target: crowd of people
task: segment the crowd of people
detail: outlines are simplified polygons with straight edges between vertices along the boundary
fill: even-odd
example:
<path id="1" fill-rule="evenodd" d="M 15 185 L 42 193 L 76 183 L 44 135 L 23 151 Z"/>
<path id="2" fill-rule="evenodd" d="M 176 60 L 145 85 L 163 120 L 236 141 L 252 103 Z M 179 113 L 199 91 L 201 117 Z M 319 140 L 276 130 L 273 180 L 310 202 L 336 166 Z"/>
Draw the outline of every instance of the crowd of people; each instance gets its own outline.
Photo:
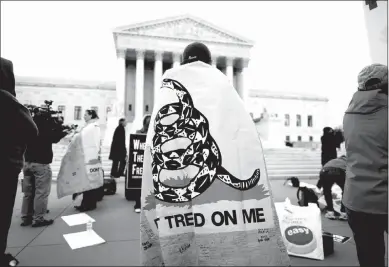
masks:
<path id="1" fill-rule="evenodd" d="M 387 65 L 373 64 L 364 68 L 358 75 L 358 88 L 354 95 L 344 116 L 343 129 L 346 155 L 337 156 L 338 141 L 333 129 L 326 127 L 322 137 L 322 167 L 317 186 L 322 188 L 327 205 L 326 217 L 332 219 L 337 218 L 347 220 L 354 236 L 360 266 L 385 266 L 385 252 L 384 233 L 388 231 L 388 112 L 387 108 L 388 72 Z M 54 220 L 46 218 L 48 198 L 50 193 L 52 175 L 50 164 L 53 159 L 52 144 L 58 142 L 70 132 L 59 131 L 46 126 L 47 122 L 36 116 L 32 117 L 30 113 L 16 98 L 12 61 L 1 58 L 0 111 L 0 123 L 5 126 L 0 132 L 0 174 L 4 176 L 1 197 L 3 221 L 0 231 L 1 257 L 1 266 L 14 266 L 18 261 L 11 255 L 6 253 L 8 231 L 11 223 L 18 182 L 19 173 L 23 170 L 24 176 L 22 188 L 24 194 L 21 211 L 22 219 L 22 226 L 40 227 L 52 224 Z M 111 176 L 114 179 L 124 175 L 127 158 L 125 135 L 126 120 L 121 118 L 114 134 L 109 157 L 112 161 Z M 83 198 L 80 206 L 74 207 L 80 211 L 95 210 L 98 200 L 97 188 L 82 192 Z M 335 183 L 343 190 L 341 213 L 333 210 L 331 188 Z M 86 124 L 78 133 L 98 120 L 98 114 L 93 110 L 86 110 L 84 117 Z M 209 64 L 211 59 L 187 53 L 190 60 L 184 58 L 186 65 L 198 60 Z M 145 115 L 143 126 L 137 133 L 147 135 L 151 116 Z M 140 194 L 134 208 L 137 213 L 141 211 Z M 198 54 L 198 47 L 193 51 Z"/>

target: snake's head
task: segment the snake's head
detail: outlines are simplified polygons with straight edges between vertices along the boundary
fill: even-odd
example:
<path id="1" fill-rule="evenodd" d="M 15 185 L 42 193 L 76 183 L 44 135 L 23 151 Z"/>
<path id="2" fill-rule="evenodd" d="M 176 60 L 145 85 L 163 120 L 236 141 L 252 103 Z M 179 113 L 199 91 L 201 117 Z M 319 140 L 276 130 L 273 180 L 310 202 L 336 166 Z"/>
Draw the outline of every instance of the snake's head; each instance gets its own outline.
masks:
<path id="1" fill-rule="evenodd" d="M 162 82 L 162 84 L 161 89 L 167 88 L 165 89 L 175 90 L 174 81 L 170 79 L 164 79 Z"/>

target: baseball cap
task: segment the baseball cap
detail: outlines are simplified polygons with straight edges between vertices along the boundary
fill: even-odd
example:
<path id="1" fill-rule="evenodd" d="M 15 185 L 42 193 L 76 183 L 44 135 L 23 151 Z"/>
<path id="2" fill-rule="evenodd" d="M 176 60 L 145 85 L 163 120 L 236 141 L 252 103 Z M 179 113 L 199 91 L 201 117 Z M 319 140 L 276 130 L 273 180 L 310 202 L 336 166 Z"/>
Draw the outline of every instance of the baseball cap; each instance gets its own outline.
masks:
<path id="1" fill-rule="evenodd" d="M 386 65 L 378 64 L 371 64 L 363 69 L 359 74 L 358 77 L 358 89 L 361 90 L 367 90 L 371 89 L 370 87 L 374 85 L 375 88 L 377 86 L 375 85 L 380 85 L 388 82 L 388 68 Z M 378 81 L 373 83 L 367 83 L 373 79 Z"/>
<path id="2" fill-rule="evenodd" d="M 208 48 L 205 44 L 199 42 L 195 42 L 190 44 L 184 49 L 183 56 L 183 60 L 182 65 L 193 62 L 197 61 L 201 61 L 205 63 L 210 64 L 211 62 L 211 54 Z"/>

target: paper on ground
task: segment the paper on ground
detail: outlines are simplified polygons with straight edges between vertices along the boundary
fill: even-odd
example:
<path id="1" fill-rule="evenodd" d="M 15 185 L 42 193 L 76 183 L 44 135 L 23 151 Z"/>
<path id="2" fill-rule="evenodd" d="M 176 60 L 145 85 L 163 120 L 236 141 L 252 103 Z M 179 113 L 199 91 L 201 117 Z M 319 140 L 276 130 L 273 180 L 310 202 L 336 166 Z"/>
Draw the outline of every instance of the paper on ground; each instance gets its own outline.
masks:
<path id="1" fill-rule="evenodd" d="M 62 216 L 62 218 L 69 226 L 73 226 L 77 225 L 86 224 L 90 221 L 91 222 L 95 222 L 95 220 L 87 214 L 85 213 L 81 213 L 79 214 L 70 215 L 66 216 Z"/>
<path id="2" fill-rule="evenodd" d="M 105 240 L 100 237 L 95 231 L 91 230 L 87 231 L 85 231 L 76 233 L 66 234 L 64 236 L 65 239 L 69 245 L 73 250 L 85 247 L 92 246 L 100 244 L 105 243 Z"/>
<path id="3" fill-rule="evenodd" d="M 331 236 L 332 234 L 333 240 L 333 241 L 339 243 L 344 244 L 351 240 L 351 237 L 349 237 L 338 235 L 333 234 L 329 232 L 323 232 L 323 237 L 324 235 L 328 236 Z"/>
<path id="4" fill-rule="evenodd" d="M 348 241 L 352 239 L 349 237 L 342 236 L 338 235 L 333 235 L 333 237 L 334 241 L 339 243 L 344 244 L 348 242 Z"/>

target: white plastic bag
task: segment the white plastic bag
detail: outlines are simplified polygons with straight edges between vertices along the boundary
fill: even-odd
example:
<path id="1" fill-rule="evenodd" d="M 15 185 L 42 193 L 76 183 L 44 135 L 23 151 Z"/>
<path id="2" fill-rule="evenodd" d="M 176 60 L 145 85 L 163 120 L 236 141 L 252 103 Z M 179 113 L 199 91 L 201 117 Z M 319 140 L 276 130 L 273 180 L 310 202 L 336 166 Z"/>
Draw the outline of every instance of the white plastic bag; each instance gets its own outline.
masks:
<path id="1" fill-rule="evenodd" d="M 316 204 L 310 203 L 308 207 L 293 206 L 288 198 L 284 202 L 275 204 L 280 224 L 281 232 L 289 255 L 320 260 L 324 260 L 324 255 L 322 234 L 321 213 Z"/>

